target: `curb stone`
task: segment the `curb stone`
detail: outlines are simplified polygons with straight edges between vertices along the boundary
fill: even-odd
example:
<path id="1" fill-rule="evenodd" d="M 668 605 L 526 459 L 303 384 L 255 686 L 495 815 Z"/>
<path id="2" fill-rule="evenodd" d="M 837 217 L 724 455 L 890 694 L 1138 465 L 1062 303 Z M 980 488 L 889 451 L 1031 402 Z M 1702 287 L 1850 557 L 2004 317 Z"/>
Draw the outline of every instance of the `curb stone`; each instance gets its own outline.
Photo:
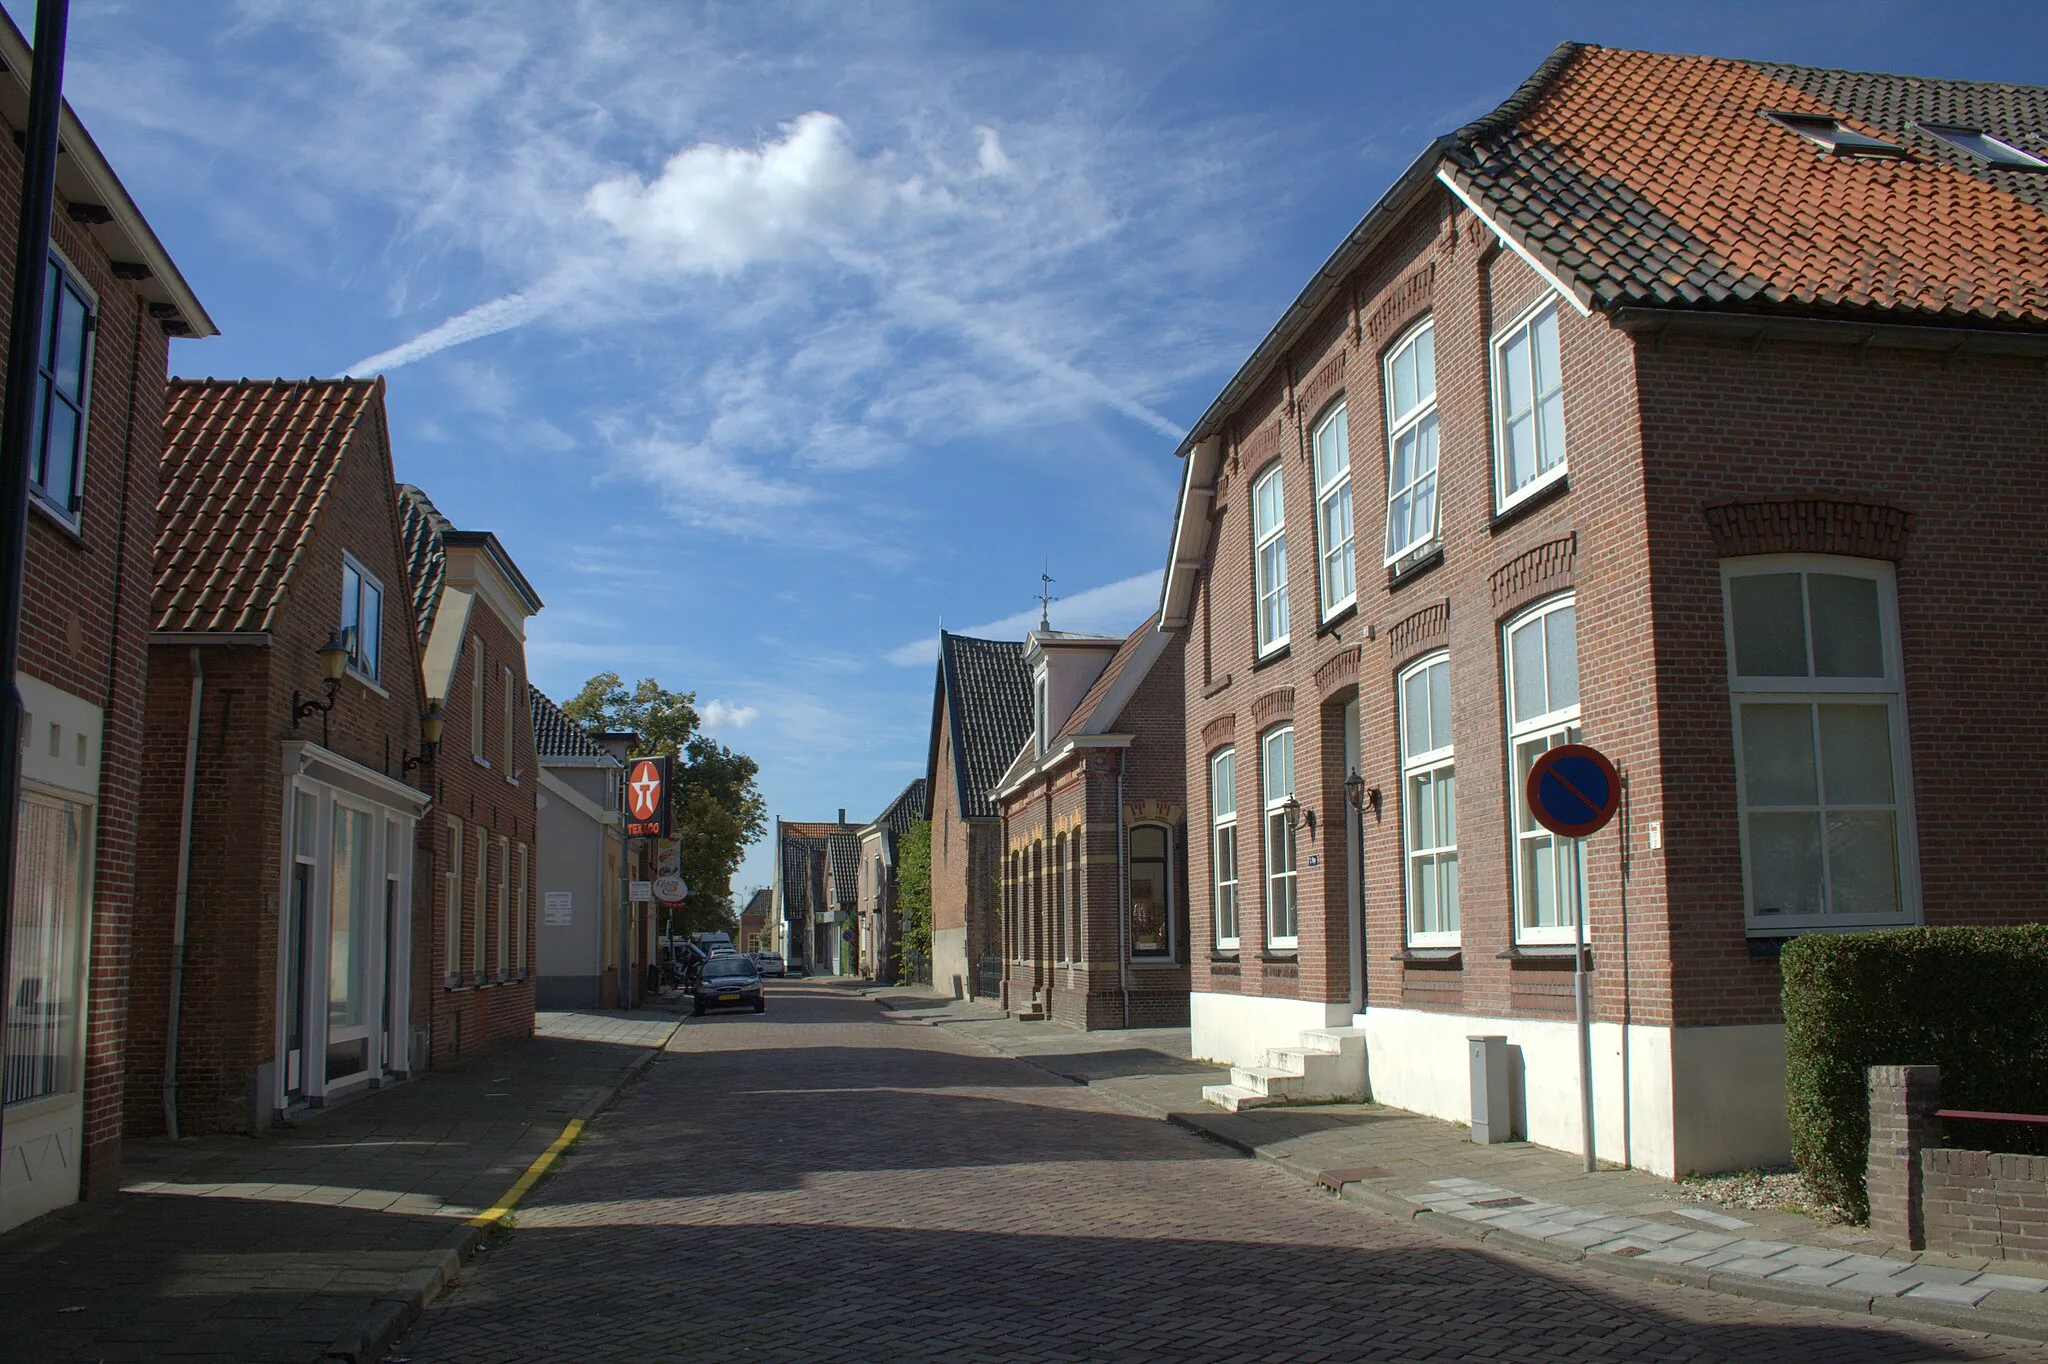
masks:
<path id="1" fill-rule="evenodd" d="M 468 1220 L 451 1232 L 434 1255 L 435 1264 L 403 1275 L 392 1292 L 371 1303 L 355 1330 L 331 1343 L 320 1358 L 340 1364 L 376 1364 L 443 1292 L 460 1281 L 462 1266 L 476 1255 L 488 1228 Z M 571 1123 L 585 1123 L 607 1107 L 644 1074 L 672 1040 L 681 1020 L 659 1044 L 649 1047 L 612 1086 L 594 1096 L 573 1115 Z M 550 1159 L 538 1174 L 542 1177 L 551 1172 L 558 1159 Z"/>
<path id="2" fill-rule="evenodd" d="M 1645 1264 L 1628 1257 L 1608 1255 L 1589 1256 L 1583 1250 L 1524 1235 L 1505 1228 L 1487 1228 L 1410 1204 L 1403 1198 L 1360 1182 L 1345 1182 L 1337 1195 L 1395 1220 L 1415 1222 L 1443 1235 L 1557 1263 L 1576 1263 L 1603 1273 L 1677 1286 L 1689 1286 L 1755 1300 L 1889 1318 L 2048 1343 L 2048 1294 L 2042 1294 L 2042 1313 L 2017 1312 L 2004 1306 L 1968 1307 L 1931 1301 L 1870 1295 L 1795 1284 L 1774 1284 L 1765 1279 L 1662 1262 Z M 1322 1171 L 1308 1169 L 1287 1156 L 1208 1125 L 1202 1115 L 1168 1109 L 1098 1083 L 1060 1074 L 1028 1054 L 1012 1052 L 963 1034 L 985 1050 L 1027 1063 L 1048 1074 L 1099 1090 L 1126 1108 L 1154 1117 L 1276 1167 L 1315 1188 Z M 873 1000 L 893 1013 L 892 1000 Z"/>

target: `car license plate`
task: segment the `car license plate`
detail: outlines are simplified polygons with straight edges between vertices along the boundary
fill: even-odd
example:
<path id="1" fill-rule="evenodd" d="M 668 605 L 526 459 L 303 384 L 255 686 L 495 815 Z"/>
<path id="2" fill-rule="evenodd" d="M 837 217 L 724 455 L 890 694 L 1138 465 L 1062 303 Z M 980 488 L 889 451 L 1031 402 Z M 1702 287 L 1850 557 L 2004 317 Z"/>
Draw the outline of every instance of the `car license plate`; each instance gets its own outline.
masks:
<path id="1" fill-rule="evenodd" d="M 718 998 L 720 1002 L 738 1002 L 741 997 L 738 993 L 721 993 Z"/>

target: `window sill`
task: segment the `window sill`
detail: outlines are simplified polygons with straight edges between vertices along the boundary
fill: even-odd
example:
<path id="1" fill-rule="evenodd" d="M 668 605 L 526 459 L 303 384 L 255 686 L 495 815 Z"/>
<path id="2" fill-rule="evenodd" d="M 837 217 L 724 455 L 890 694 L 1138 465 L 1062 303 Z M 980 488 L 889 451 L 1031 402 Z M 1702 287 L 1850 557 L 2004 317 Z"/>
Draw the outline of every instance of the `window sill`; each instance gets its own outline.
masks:
<path id="1" fill-rule="evenodd" d="M 1291 653 L 1291 642 L 1279 646 L 1255 658 L 1251 666 L 1254 673 L 1287 659 Z"/>
<path id="2" fill-rule="evenodd" d="M 472 758 L 473 764 L 485 770 L 492 770 L 492 764 L 488 759 L 476 754 L 472 753 Z"/>
<path id="3" fill-rule="evenodd" d="M 386 700 L 390 699 L 390 693 L 374 678 L 351 665 L 346 668 L 345 676 Z"/>
<path id="4" fill-rule="evenodd" d="M 89 548 L 80 528 L 82 517 L 72 518 L 57 510 L 31 488 L 29 496 L 29 504 L 50 525 L 80 548 Z"/>
<path id="5" fill-rule="evenodd" d="M 1203 693 L 1204 699 L 1211 699 L 1230 687 L 1232 680 L 1231 674 L 1225 673 L 1222 677 L 1205 688 Z"/>
<path id="6" fill-rule="evenodd" d="M 1580 950 L 1571 943 L 1556 944 L 1517 944 L 1498 954 L 1495 959 L 1512 962 L 1546 963 L 1571 962 Z M 1589 944 L 1585 950 L 1586 970 L 1592 970 L 1594 965 L 1592 950 Z"/>
<path id="7" fill-rule="evenodd" d="M 1358 603 L 1356 596 L 1323 620 L 1316 630 L 1317 637 L 1327 636 L 1332 633 L 1352 619 L 1357 614 Z"/>
<path id="8" fill-rule="evenodd" d="M 1489 521 L 1490 533 L 1497 534 L 1535 511 L 1560 499 L 1570 492 L 1570 481 L 1568 472 L 1510 505 L 1495 512 Z"/>
<path id="9" fill-rule="evenodd" d="M 1444 562 L 1445 554 L 1441 541 L 1437 541 L 1398 560 L 1387 568 L 1387 586 L 1389 591 L 1396 591 L 1424 575 Z"/>
<path id="10" fill-rule="evenodd" d="M 1462 948 L 1454 947 L 1408 947 L 1393 955 L 1391 960 L 1405 963 L 1434 965 L 1450 967 L 1462 966 Z"/>

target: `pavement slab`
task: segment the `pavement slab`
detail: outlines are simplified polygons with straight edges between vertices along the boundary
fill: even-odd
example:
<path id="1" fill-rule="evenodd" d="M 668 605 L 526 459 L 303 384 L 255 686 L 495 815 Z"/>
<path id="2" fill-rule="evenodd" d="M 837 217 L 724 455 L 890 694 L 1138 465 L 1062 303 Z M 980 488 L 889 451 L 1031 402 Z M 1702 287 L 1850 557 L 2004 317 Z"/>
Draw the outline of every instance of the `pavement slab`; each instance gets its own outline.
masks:
<path id="1" fill-rule="evenodd" d="M 609 1096 L 677 1026 L 679 1014 L 648 1011 L 625 1014 L 543 1014 L 530 1041 L 434 1071 L 260 1137 L 224 1136 L 129 1142 L 120 1193 L 54 1212 L 0 1236 L 0 1363 L 48 1364 L 148 1358 L 317 1361 L 380 1347 L 424 1301 L 455 1273 L 482 1233 L 467 1221 L 498 1198 L 594 1096 Z"/>

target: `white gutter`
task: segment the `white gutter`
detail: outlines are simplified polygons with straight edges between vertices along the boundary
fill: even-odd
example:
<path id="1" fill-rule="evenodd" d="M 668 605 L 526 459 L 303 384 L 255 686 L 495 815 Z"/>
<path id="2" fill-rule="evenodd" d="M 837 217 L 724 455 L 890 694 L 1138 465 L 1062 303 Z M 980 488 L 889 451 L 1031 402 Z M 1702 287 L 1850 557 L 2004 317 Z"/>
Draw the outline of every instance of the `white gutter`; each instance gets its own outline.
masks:
<path id="1" fill-rule="evenodd" d="M 1448 166 L 1440 164 L 1435 177 L 1441 183 L 1486 225 L 1497 238 L 1534 270 L 1560 294 L 1569 301 L 1581 317 L 1591 317 L 1591 307 L 1548 266 L 1497 222 L 1494 216 L 1459 184 L 1449 172 Z"/>

